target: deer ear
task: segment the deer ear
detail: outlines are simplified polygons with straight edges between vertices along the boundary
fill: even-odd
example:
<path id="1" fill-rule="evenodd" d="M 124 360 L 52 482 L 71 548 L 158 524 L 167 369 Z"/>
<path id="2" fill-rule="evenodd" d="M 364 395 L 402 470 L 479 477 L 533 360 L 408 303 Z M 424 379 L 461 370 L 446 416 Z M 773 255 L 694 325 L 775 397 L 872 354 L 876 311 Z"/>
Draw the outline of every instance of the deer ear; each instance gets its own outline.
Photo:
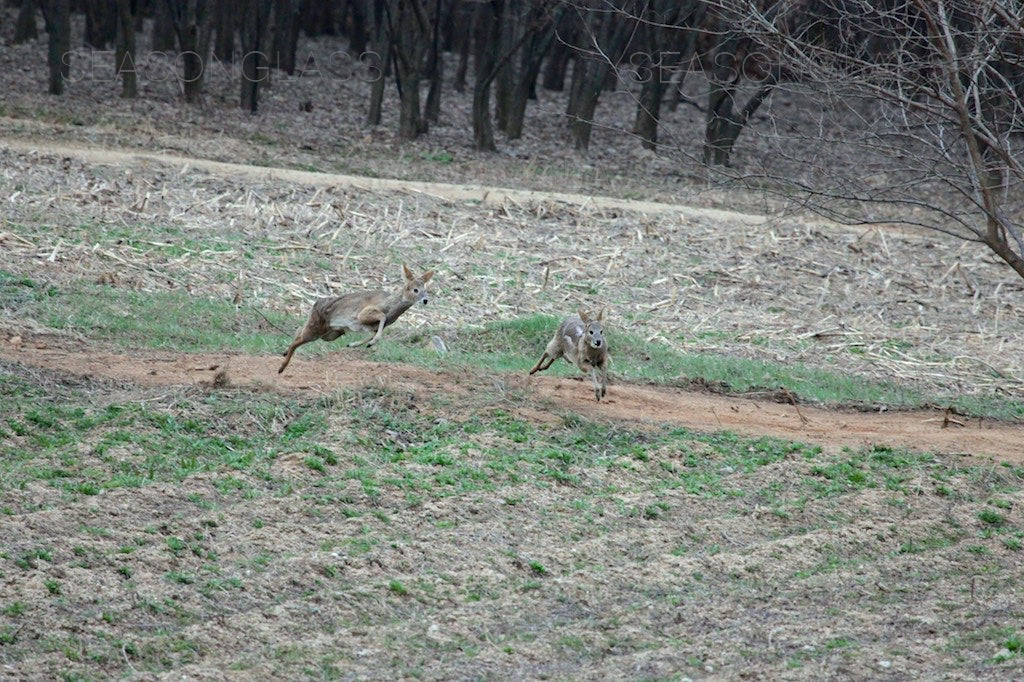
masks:
<path id="1" fill-rule="evenodd" d="M 578 314 L 580 318 L 584 323 L 588 323 L 590 320 L 589 316 L 586 311 L 582 310 L 584 309 L 578 309 Z"/>
<path id="2" fill-rule="evenodd" d="M 425 283 L 429 282 L 432 278 L 434 274 L 434 270 L 429 270 L 423 274 L 421 278 L 421 280 Z"/>
<path id="3" fill-rule="evenodd" d="M 605 313 L 605 308 L 602 308 L 598 313 L 596 317 L 597 322 L 598 321 L 603 321 Z"/>
<path id="4" fill-rule="evenodd" d="M 402 267 L 403 269 L 404 276 L 407 281 L 414 279 L 414 276 L 411 270 L 403 263 Z"/>

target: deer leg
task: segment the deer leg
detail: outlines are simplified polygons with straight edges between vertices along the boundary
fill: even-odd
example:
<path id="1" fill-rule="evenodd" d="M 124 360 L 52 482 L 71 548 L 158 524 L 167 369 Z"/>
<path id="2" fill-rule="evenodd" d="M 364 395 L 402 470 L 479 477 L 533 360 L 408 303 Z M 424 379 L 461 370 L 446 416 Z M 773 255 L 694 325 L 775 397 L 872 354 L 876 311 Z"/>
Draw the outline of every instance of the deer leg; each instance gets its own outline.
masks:
<path id="1" fill-rule="evenodd" d="M 386 320 L 385 314 L 377 308 L 366 307 L 357 316 L 357 321 L 364 325 L 378 324 L 376 333 L 368 339 L 353 342 L 348 344 L 348 348 L 363 345 L 369 346 L 375 343 L 381 337 Z"/>
<path id="2" fill-rule="evenodd" d="M 598 375 L 598 371 L 597 367 L 592 367 L 591 371 L 591 375 L 592 381 L 594 387 L 596 400 L 599 402 L 603 394 L 602 390 L 602 386 L 599 380 Z"/>
<path id="3" fill-rule="evenodd" d="M 550 365 L 553 360 L 545 351 L 535 365 L 529 372 L 530 375 L 543 370 L 550 366 Z M 547 358 L 549 361 L 547 365 L 542 367 L 542 365 Z"/>
<path id="4" fill-rule="evenodd" d="M 366 344 L 367 347 L 374 346 L 382 335 L 383 331 L 385 327 L 386 318 L 382 315 L 379 322 L 377 331 L 374 335 Z"/>
<path id="5" fill-rule="evenodd" d="M 534 372 L 543 372 L 553 365 L 558 358 L 553 355 L 549 355 L 548 353 L 544 353 L 544 355 L 541 355 L 541 359 L 537 360 L 537 367 L 529 373 L 534 375 Z M 544 360 L 546 354 L 548 359 L 546 364 Z"/>
<path id="6" fill-rule="evenodd" d="M 298 347 L 315 340 L 319 337 L 308 323 L 299 330 L 294 340 L 284 354 L 284 360 L 278 371 L 279 374 L 283 372 L 290 362 L 295 351 Z"/>

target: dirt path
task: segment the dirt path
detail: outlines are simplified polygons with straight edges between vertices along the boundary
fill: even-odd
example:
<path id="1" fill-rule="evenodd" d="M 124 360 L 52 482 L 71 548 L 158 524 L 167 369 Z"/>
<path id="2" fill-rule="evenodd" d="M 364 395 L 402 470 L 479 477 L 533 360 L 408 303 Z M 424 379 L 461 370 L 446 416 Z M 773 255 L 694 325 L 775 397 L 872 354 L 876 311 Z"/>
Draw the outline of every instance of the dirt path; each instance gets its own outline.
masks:
<path id="1" fill-rule="evenodd" d="M 825 410 L 666 388 L 615 384 L 607 402 L 595 403 L 586 384 L 553 377 L 530 378 L 506 376 L 504 381 L 545 401 L 591 417 L 671 423 L 703 430 L 727 429 L 746 435 L 766 435 L 807 441 L 833 447 L 881 444 L 935 452 L 973 454 L 1024 462 L 1024 426 L 975 420 L 946 426 L 941 412 L 862 413 Z M 119 353 L 79 349 L 36 348 L 28 344 L 15 348 L 2 344 L 0 357 L 29 365 L 80 374 L 129 381 L 142 385 L 185 385 L 211 381 L 211 366 L 227 367 L 232 385 L 265 387 L 281 391 L 315 390 L 330 391 L 363 384 L 375 376 L 436 391 L 458 391 L 468 378 L 411 367 L 362 361 L 340 352 L 312 360 L 297 360 L 282 378 L 276 374 L 278 357 L 221 354 Z M 762 223 L 764 216 L 662 203 L 562 193 L 374 178 L 256 166 L 137 151 L 102 149 L 40 141 L 0 139 L 0 149 L 56 155 L 96 164 L 127 165 L 162 164 L 182 169 L 195 168 L 217 175 L 268 178 L 317 186 L 420 193 L 455 201 L 478 201 L 484 204 L 546 201 L 655 214 L 675 213 L 691 218 Z"/>
<path id="2" fill-rule="evenodd" d="M 520 390 L 537 397 L 540 409 L 551 406 L 594 418 L 673 424 L 701 430 L 729 430 L 748 436 L 765 435 L 814 443 L 827 447 L 885 445 L 939 453 L 990 456 L 1004 461 L 1024 462 L 1024 425 L 963 418 L 944 426 L 944 414 L 930 411 L 883 413 L 844 412 L 667 388 L 617 383 L 610 388 L 607 402 L 594 402 L 589 384 L 566 378 L 503 375 L 504 388 Z M 210 384 L 216 372 L 225 369 L 230 385 L 282 391 L 332 391 L 365 385 L 376 377 L 395 387 L 410 386 L 420 390 L 458 393 L 473 377 L 396 364 L 384 364 L 355 359 L 342 352 L 307 360 L 298 357 L 283 375 L 277 375 L 278 356 L 144 352 L 119 353 L 81 349 L 37 348 L 30 344 L 13 347 L 6 344 L 0 347 L 0 358 L 22 364 L 88 376 L 127 381 L 146 386 Z"/>
<path id="3" fill-rule="evenodd" d="M 764 216 L 710 208 L 702 208 L 668 203 L 559 192 L 545 192 L 476 185 L 402 180 L 300 170 L 224 162 L 159 153 L 109 149 L 17 139 L 0 139 L 0 148 L 21 152 L 35 152 L 72 158 L 88 163 L 113 165 L 157 163 L 185 169 L 196 168 L 212 174 L 227 176 L 246 176 L 284 181 L 318 187 L 336 187 L 391 192 L 397 191 L 417 193 L 452 201 L 476 201 L 488 205 L 499 205 L 509 202 L 535 203 L 549 201 L 583 207 L 624 210 L 650 214 L 678 214 L 691 218 L 759 224 L 767 220 Z"/>

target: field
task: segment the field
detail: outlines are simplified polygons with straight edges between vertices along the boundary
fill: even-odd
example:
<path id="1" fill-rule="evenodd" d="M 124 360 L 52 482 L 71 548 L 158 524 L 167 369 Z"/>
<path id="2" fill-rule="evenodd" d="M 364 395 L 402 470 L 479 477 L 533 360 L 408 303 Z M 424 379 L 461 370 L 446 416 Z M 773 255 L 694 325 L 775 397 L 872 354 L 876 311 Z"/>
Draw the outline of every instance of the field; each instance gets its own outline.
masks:
<path id="1" fill-rule="evenodd" d="M 667 174 L 605 174 L 614 158 L 596 158 L 581 172 L 536 150 L 528 164 L 422 147 L 401 153 L 342 124 L 344 147 L 309 147 L 282 126 L 297 84 L 276 85 L 259 126 L 208 107 L 188 121 L 169 118 L 157 141 L 139 116 L 78 94 L 73 106 L 26 93 L 38 69 L 5 73 L 9 93 L 0 128 L 0 679 L 18 679 L 1012 679 L 1024 676 L 1024 428 L 1023 283 L 969 244 L 896 228 L 852 229 L 801 215 L 757 211 L 755 200 L 705 193 L 682 206 Z M 318 295 L 398 285 L 403 261 L 417 271 L 436 268 L 430 304 L 405 314 L 372 350 L 310 343 L 279 376 L 280 355 Z M 607 306 L 613 381 L 605 402 L 564 362 L 540 377 L 526 374 L 563 314 Z M 312 116 L 301 135 L 324 141 L 335 120 Z M 152 94 L 132 106 L 171 110 L 170 95 Z M 467 176 L 496 186 L 458 185 Z"/>

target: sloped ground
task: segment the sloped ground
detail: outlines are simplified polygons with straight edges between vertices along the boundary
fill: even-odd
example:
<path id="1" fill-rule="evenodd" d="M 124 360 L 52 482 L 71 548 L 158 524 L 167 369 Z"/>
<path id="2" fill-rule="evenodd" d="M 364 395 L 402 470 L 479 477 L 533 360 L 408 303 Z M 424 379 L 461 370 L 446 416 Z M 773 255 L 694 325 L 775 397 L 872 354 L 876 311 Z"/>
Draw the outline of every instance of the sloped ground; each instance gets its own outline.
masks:
<path id="1" fill-rule="evenodd" d="M 307 390 L 319 395 L 364 386 L 369 376 L 428 388 L 439 393 L 460 393 L 464 385 L 496 382 L 533 400 L 597 419 L 730 431 L 753 438 L 760 435 L 811 442 L 835 452 L 844 447 L 881 446 L 967 456 L 988 456 L 1001 461 L 1024 463 L 1024 426 L 1014 423 L 952 416 L 933 411 L 878 413 L 823 409 L 740 397 L 731 397 L 653 386 L 616 384 L 605 401 L 594 402 L 589 381 L 520 375 L 480 376 L 471 371 L 455 374 L 353 358 L 353 351 L 333 353 L 313 360 L 295 359 L 284 375 L 279 375 L 280 356 L 250 356 L 233 353 L 193 353 L 113 352 L 68 341 L 28 337 L 18 347 L 0 346 L 0 358 L 22 365 L 120 381 L 142 386 L 211 386 L 217 375 L 235 387 L 290 392 Z"/>
<path id="2" fill-rule="evenodd" d="M 1024 373 L 1019 280 L 981 253 L 957 242 L 890 230 L 852 231 L 788 217 L 754 222 L 742 215 L 560 201 L 462 188 L 357 184 L 332 172 L 610 194 L 751 208 L 751 197 L 726 197 L 679 184 L 677 159 L 638 154 L 601 129 L 589 158 L 560 153 L 561 103 L 544 95 L 524 141 L 506 146 L 500 163 L 465 148 L 465 101 L 453 101 L 430 138 L 395 153 L 388 130 L 360 131 L 362 84 L 280 78 L 256 118 L 233 112 L 234 83 L 226 75 L 200 109 L 182 108 L 170 80 L 123 104 L 110 81 L 77 88 L 59 102 L 41 95 L 43 61 L 38 43 L 0 55 L 4 91 L 0 183 L 0 273 L 11 286 L 0 331 L 0 677 L 7 679 L 706 679 L 1014 679 L 1024 677 L 1020 427 L 929 413 L 852 414 L 617 382 L 600 406 L 577 381 L 475 370 L 436 372 L 308 350 L 279 378 L 271 355 L 317 294 L 395 282 L 400 261 L 441 271 L 430 310 L 404 316 L 401 334 L 438 335 L 454 347 L 486 321 L 607 303 L 614 324 L 683 351 L 770 361 L 884 379 L 951 399 L 966 395 L 1019 396 Z M 173 310 L 149 307 L 154 300 L 205 313 L 175 330 Z M 189 162 L 189 155 L 284 168 L 219 167 Z M 629 102 L 603 123 L 629 129 Z M 206 347 L 203 354 L 151 349 L 161 345 Z M 314 109 L 296 125 L 295 108 L 309 98 Z M 674 123 L 701 115 L 684 106 Z"/>
<path id="3" fill-rule="evenodd" d="M 238 363 L 216 383 L 178 385 L 192 357 L 171 364 L 153 356 L 157 377 L 140 383 L 93 378 L 4 362 L 2 468 L 4 542 L 0 562 L 0 676 L 10 679 L 130 677 L 134 679 L 789 679 L 1009 679 L 1024 675 L 1020 625 L 1024 468 L 950 455 L 919 454 L 883 447 L 849 450 L 587 416 L 583 387 L 489 385 L 440 377 L 383 367 L 325 390 L 231 385 Z"/>
<path id="4" fill-rule="evenodd" d="M 417 191 L 405 194 L 345 187 L 344 179 L 321 174 L 281 177 L 248 166 L 213 166 L 204 173 L 180 157 L 161 162 L 109 153 L 108 165 L 70 147 L 42 146 L 31 152 L 22 143 L 4 152 L 3 189 L 6 196 L 0 268 L 68 291 L 101 285 L 129 297 L 165 292 L 185 292 L 204 301 L 241 304 L 265 313 L 288 311 L 297 321 L 314 297 L 357 288 L 392 287 L 401 261 L 438 271 L 430 314 L 412 311 L 407 319 L 419 332 L 454 338 L 461 328 L 538 313 L 561 315 L 580 307 L 608 306 L 612 323 L 679 351 L 722 354 L 894 381 L 953 400 L 965 396 L 1023 394 L 1024 356 L 1008 351 L 1024 344 L 1024 324 L 1018 299 L 1024 282 L 958 241 L 885 230 L 855 231 L 794 220 L 758 221 L 740 213 L 686 211 L 652 214 L 542 200 L 542 194 L 523 204 L 511 199 L 493 207 L 463 197 L 455 201 Z M 57 313 L 49 321 L 89 335 L 83 320 Z M 244 332 L 262 324 L 250 314 Z M 14 320 L 27 315 L 15 308 L 8 313 Z"/>

